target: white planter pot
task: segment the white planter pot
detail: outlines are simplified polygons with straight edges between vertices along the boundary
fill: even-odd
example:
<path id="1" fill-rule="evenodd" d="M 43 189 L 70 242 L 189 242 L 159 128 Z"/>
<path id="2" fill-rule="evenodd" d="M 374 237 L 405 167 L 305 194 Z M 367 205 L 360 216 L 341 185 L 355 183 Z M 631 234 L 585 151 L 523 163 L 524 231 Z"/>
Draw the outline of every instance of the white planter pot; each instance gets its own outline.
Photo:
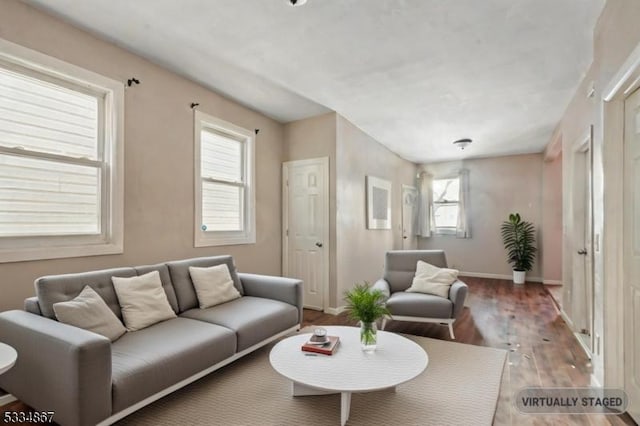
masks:
<path id="1" fill-rule="evenodd" d="M 514 284 L 523 284 L 525 283 L 525 279 L 526 271 L 518 271 L 514 270 L 513 273 L 513 280 Z"/>

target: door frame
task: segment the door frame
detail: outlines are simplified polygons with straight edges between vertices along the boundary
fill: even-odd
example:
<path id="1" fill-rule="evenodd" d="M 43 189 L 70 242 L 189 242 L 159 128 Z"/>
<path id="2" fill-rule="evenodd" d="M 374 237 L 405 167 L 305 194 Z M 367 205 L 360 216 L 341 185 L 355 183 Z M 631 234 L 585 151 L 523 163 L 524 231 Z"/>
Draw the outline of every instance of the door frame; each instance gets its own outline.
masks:
<path id="1" fill-rule="evenodd" d="M 330 260 L 329 253 L 331 249 L 330 230 L 330 186 L 329 182 L 330 178 L 329 157 L 319 157 L 310 159 L 286 161 L 282 163 L 282 227 L 281 231 L 282 247 L 282 275 L 287 277 L 289 270 L 289 245 L 288 238 L 289 216 L 288 212 L 289 206 L 288 186 L 289 168 L 292 165 L 303 165 L 320 164 L 324 171 L 326 178 L 323 183 L 322 191 L 326 196 L 326 212 L 323 224 L 323 243 L 325 250 L 323 250 L 323 262 L 325 266 L 324 282 L 321 284 L 323 288 L 323 311 L 326 312 L 329 307 Z"/>
<path id="2" fill-rule="evenodd" d="M 603 314 L 604 350 L 607 356 L 604 357 L 604 386 L 624 388 L 624 328 L 625 324 L 624 305 L 624 240 L 623 211 L 620 207 L 624 201 L 621 189 L 624 185 L 623 168 L 619 166 L 624 163 L 624 106 L 626 98 L 640 87 L 640 42 L 634 50 L 605 87 L 602 95 L 601 110 L 602 122 L 600 140 L 606 142 L 606 149 L 602 150 L 604 204 L 603 237 L 602 242 L 604 258 L 603 285 Z"/>
<path id="3" fill-rule="evenodd" d="M 573 269 L 576 251 L 583 248 L 587 250 L 587 254 L 584 260 L 584 269 L 585 293 L 587 300 L 586 312 L 590 335 L 589 340 L 589 347 L 585 347 L 578 334 L 582 332 L 578 327 L 572 327 L 578 341 L 591 359 L 594 353 L 595 335 L 594 331 L 595 297 L 594 242 L 594 216 L 593 141 L 593 125 L 589 125 L 588 129 L 574 143 L 572 149 L 571 179 L 574 183 L 577 177 L 579 182 L 583 182 L 584 173 L 588 173 L 588 180 L 583 187 L 585 194 L 588 190 L 588 204 L 585 208 L 585 217 L 579 228 L 574 225 L 572 231 L 572 245 L 571 256 Z M 576 176 L 576 166 L 577 156 L 585 154 L 583 176 Z M 585 234 L 580 248 L 575 244 L 577 232 Z M 575 199 L 571 198 L 571 221 L 575 220 Z M 572 283 L 571 289 L 572 293 L 571 300 L 575 291 Z M 585 235 L 587 228 L 590 236 Z M 571 323 L 576 324 L 575 317 Z M 571 312 L 575 312 L 573 304 Z M 573 276 L 572 282 L 575 282 L 575 276 Z M 590 274 L 589 278 L 586 274 Z"/>
<path id="4" fill-rule="evenodd" d="M 413 185 L 402 184 L 401 189 L 401 224 L 402 228 L 401 231 L 401 235 L 402 239 L 401 244 L 404 248 L 405 226 L 404 221 L 405 205 L 404 200 L 404 191 L 407 189 L 415 191 L 417 196 L 419 195 L 417 187 Z M 414 207 L 414 215 L 412 227 L 415 233 L 417 229 L 417 224 L 415 219 L 417 218 L 417 210 L 418 206 L 417 203 Z M 415 238 L 416 242 L 416 248 L 418 241 L 418 236 L 417 234 L 410 237 L 411 238 Z"/>

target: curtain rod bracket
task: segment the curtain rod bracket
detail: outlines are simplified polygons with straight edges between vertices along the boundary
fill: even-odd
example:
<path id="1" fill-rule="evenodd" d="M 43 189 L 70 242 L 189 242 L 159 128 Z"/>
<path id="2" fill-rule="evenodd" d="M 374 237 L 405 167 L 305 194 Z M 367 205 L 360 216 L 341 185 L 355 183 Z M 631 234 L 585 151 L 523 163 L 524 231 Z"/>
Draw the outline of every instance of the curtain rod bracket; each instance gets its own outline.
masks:
<path id="1" fill-rule="evenodd" d="M 193 102 L 190 104 L 190 108 L 193 109 L 201 104 Z"/>
<path id="2" fill-rule="evenodd" d="M 256 129 L 258 128 L 254 129 L 256 135 L 258 135 L 258 134 L 260 130 L 261 129 Z"/>
<path id="3" fill-rule="evenodd" d="M 134 77 L 133 77 L 127 80 L 127 86 L 130 87 L 134 84 L 138 85 L 140 84 L 140 80 Z"/>

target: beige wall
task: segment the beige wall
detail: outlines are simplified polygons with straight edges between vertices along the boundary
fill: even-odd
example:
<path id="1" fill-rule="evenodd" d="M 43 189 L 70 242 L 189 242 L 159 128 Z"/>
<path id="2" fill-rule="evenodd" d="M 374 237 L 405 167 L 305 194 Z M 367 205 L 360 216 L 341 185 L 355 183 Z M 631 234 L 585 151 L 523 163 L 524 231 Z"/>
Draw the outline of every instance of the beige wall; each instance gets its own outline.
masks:
<path id="1" fill-rule="evenodd" d="M 126 51 L 32 8 L 19 1 L 0 0 L 0 37 L 123 82 L 132 77 L 138 78 L 142 84 L 125 90 L 125 229 L 124 254 L 118 255 L 0 264 L 0 311 L 21 306 L 24 298 L 34 294 L 33 281 L 37 276 L 127 265 L 132 265 L 213 254 L 232 254 L 241 271 L 272 274 L 281 273 L 281 163 L 283 156 L 283 129 L 282 125 Z M 194 194 L 193 173 L 193 114 L 189 106 L 191 102 L 199 102 L 201 110 L 249 129 L 260 128 L 256 144 L 257 244 L 195 249 L 193 243 Z"/>
<path id="2" fill-rule="evenodd" d="M 429 238 L 419 238 L 420 249 L 444 249 L 450 267 L 472 274 L 483 274 L 510 277 L 512 273 L 511 266 L 507 263 L 500 233 L 500 226 L 510 213 L 519 212 L 523 219 L 533 223 L 537 230 L 537 245 L 540 249 L 541 224 L 542 178 L 542 154 L 508 156 L 431 164 L 421 167 L 435 177 L 449 175 L 462 168 L 469 169 L 469 219 L 472 239 L 458 239 L 453 236 L 435 235 Z M 540 259 L 539 255 L 533 268 L 528 274 L 528 279 L 541 279 Z"/>
<path id="3" fill-rule="evenodd" d="M 608 219 L 604 216 L 612 211 L 619 210 L 620 206 L 608 206 L 605 212 L 605 177 L 618 174 L 623 164 L 615 163 L 605 164 L 603 160 L 609 142 L 603 140 L 602 99 L 604 90 L 629 55 L 640 42 L 640 27 L 637 20 L 640 15 L 640 2 L 636 0 L 608 0 L 594 32 L 594 58 L 591 67 L 578 88 L 559 125 L 559 130 L 563 139 L 563 168 L 566 172 L 563 178 L 563 200 L 564 234 L 563 279 L 565 290 L 563 298 L 563 308 L 570 318 L 572 314 L 571 293 L 573 284 L 571 270 L 572 252 L 578 248 L 573 245 L 570 233 L 573 225 L 571 221 L 571 198 L 572 184 L 569 171 L 573 160 L 573 146 L 588 129 L 590 125 L 594 125 L 593 153 L 594 203 L 594 230 L 595 238 L 600 239 L 602 248 L 609 248 L 610 238 L 617 238 L 612 232 L 605 233 L 605 222 L 608 226 L 615 226 L 616 218 Z M 604 249 L 594 251 L 594 335 L 602 339 L 601 349 L 611 351 L 609 358 L 614 363 L 610 370 L 615 372 L 618 358 L 613 354 L 617 349 L 611 346 L 605 333 L 604 300 L 605 274 L 609 274 L 606 268 L 614 269 L 618 259 L 608 257 Z M 594 375 L 599 382 L 611 386 L 621 386 L 620 377 L 612 377 L 605 375 L 605 353 L 595 351 L 593 361 Z M 593 81 L 596 90 L 594 98 L 587 98 L 586 94 Z M 612 187 L 613 192 L 620 189 Z M 616 285 L 610 281 L 609 285 Z"/>
<path id="4" fill-rule="evenodd" d="M 563 203 L 562 196 L 562 155 L 557 156 L 559 157 L 546 159 L 542 165 L 542 202 L 541 209 L 542 219 L 541 252 L 542 278 L 546 281 L 561 282 L 562 278 L 562 207 Z"/>
<path id="5" fill-rule="evenodd" d="M 336 295 L 336 278 L 337 274 L 336 257 L 336 118 L 336 112 L 326 114 L 286 124 L 284 128 L 284 161 L 302 160 L 323 157 L 329 157 L 329 233 L 330 237 L 329 248 L 329 277 L 330 287 L 329 295 L 330 301 L 335 301 Z M 336 307 L 335 303 L 330 306 Z"/>
<path id="6" fill-rule="evenodd" d="M 345 119 L 338 115 L 337 122 L 337 191 L 336 198 L 337 216 L 336 220 L 337 242 L 337 299 L 334 306 L 341 306 L 343 293 L 357 283 L 365 281 L 372 283 L 381 277 L 384 263 L 384 254 L 389 249 L 402 249 L 401 214 L 401 184 L 414 185 L 417 168 L 415 164 L 402 159 Z M 365 179 L 369 175 L 392 181 L 392 230 L 367 230 L 366 225 L 366 190 Z"/>

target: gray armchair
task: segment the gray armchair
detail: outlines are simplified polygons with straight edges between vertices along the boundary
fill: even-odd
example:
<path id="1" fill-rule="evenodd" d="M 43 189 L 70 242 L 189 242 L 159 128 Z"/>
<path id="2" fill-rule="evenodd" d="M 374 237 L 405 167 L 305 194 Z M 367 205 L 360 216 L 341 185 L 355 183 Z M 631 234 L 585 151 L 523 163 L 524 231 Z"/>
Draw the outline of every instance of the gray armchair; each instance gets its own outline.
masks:
<path id="1" fill-rule="evenodd" d="M 454 282 L 450 289 L 448 298 L 421 293 L 405 292 L 411 285 L 415 274 L 417 261 L 420 260 L 441 268 L 447 268 L 445 253 L 441 250 L 399 250 L 387 252 L 385 259 L 384 276 L 374 284 L 373 288 L 380 290 L 387 296 L 386 305 L 392 316 L 392 320 L 436 323 L 448 325 L 451 338 L 455 339 L 453 328 L 453 324 L 462 312 L 468 288 L 466 284 L 460 281 Z M 388 319 L 384 319 L 381 327 L 384 331 Z"/>

